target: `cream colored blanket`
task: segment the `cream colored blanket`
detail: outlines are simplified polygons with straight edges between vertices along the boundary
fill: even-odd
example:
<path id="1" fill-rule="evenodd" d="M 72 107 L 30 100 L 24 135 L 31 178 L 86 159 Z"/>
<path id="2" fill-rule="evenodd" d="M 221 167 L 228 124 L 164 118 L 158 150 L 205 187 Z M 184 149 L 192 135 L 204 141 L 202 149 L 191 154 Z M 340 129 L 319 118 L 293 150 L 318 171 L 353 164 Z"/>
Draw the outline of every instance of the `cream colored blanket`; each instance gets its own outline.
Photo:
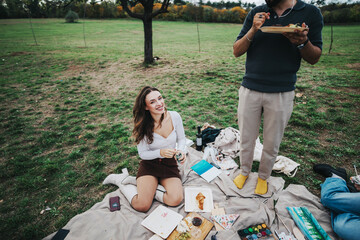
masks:
<path id="1" fill-rule="evenodd" d="M 272 231 L 287 232 L 285 228 L 276 216 L 275 209 L 290 229 L 295 225 L 286 209 L 287 206 L 306 206 L 315 217 L 324 229 L 333 240 L 338 238 L 331 229 L 330 214 L 320 203 L 319 198 L 310 193 L 304 186 L 298 185 L 290 185 L 283 191 L 284 181 L 281 177 L 270 177 L 269 182 L 269 190 L 267 194 L 260 196 L 253 193 L 255 186 L 257 177 L 257 173 L 252 173 L 249 177 L 243 189 L 239 190 L 231 180 L 240 173 L 238 168 L 231 171 L 229 176 L 222 174 L 209 183 L 196 174 L 191 168 L 195 163 L 201 160 L 202 154 L 191 148 L 189 151 L 188 161 L 180 168 L 184 186 L 201 186 L 211 188 L 214 202 L 225 209 L 226 214 L 236 213 L 240 215 L 230 230 L 219 231 L 217 235 L 217 239 L 222 240 L 240 239 L 237 233 L 237 230 L 260 223 L 265 223 L 270 226 Z M 146 240 L 155 235 L 141 225 L 142 220 L 148 216 L 160 203 L 155 200 L 150 210 L 146 213 L 141 213 L 134 210 L 119 190 L 117 190 L 106 195 L 103 201 L 96 204 L 87 211 L 72 218 L 63 228 L 71 230 L 65 239 L 76 240 L 100 240 L 104 239 L 121 240 Z M 121 211 L 109 212 L 109 198 L 114 196 L 120 196 Z M 176 207 L 168 207 L 184 216 L 188 215 L 184 210 L 184 203 Z M 209 240 L 216 232 L 214 227 L 205 239 Z M 210 220 L 210 213 L 201 213 L 202 216 Z M 54 233 L 44 238 L 46 240 L 50 239 L 56 234 Z"/>

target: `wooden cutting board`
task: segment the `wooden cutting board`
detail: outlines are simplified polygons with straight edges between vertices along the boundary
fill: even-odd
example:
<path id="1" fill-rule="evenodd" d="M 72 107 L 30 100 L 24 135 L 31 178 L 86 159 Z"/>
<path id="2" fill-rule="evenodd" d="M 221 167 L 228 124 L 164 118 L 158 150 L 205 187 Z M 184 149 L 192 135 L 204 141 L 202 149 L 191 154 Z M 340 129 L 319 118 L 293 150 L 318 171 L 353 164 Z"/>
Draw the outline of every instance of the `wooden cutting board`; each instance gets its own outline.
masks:
<path id="1" fill-rule="evenodd" d="M 190 233 L 194 232 L 199 234 L 195 235 L 197 236 L 193 236 L 188 240 L 204 240 L 212 228 L 215 225 L 205 218 L 194 212 L 190 212 L 184 219 L 190 229 Z M 201 225 L 197 227 L 192 225 L 192 218 L 195 218 L 193 217 L 198 217 L 202 219 L 202 223 Z M 167 239 L 168 240 L 175 240 L 175 239 L 179 234 L 179 232 L 175 229 L 169 236 Z"/>

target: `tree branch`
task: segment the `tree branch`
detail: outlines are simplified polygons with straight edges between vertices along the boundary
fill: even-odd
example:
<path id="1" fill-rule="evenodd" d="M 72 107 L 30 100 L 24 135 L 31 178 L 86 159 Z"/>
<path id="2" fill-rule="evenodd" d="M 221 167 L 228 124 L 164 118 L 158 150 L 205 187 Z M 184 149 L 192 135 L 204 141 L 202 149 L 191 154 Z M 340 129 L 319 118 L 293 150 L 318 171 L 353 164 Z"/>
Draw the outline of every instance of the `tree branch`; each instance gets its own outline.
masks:
<path id="1" fill-rule="evenodd" d="M 167 13 L 168 11 L 167 9 L 170 3 L 170 0 L 164 0 L 160 9 L 156 11 L 151 14 L 151 18 L 153 18 L 158 15 L 162 13 Z"/>
<path id="2" fill-rule="evenodd" d="M 144 6 L 145 6 L 146 2 L 145 0 L 139 0 L 140 3 Z"/>
<path id="3" fill-rule="evenodd" d="M 64 9 L 74 2 L 75 2 L 75 0 L 71 0 L 67 2 L 65 0 L 64 3 L 63 7 Z M 61 2 L 60 3 L 61 5 Z"/>
<path id="4" fill-rule="evenodd" d="M 143 15 L 132 12 L 131 11 L 128 7 L 127 0 L 120 0 L 121 2 L 121 4 L 123 8 L 128 14 L 130 16 L 134 18 L 137 18 L 143 20 Z"/>

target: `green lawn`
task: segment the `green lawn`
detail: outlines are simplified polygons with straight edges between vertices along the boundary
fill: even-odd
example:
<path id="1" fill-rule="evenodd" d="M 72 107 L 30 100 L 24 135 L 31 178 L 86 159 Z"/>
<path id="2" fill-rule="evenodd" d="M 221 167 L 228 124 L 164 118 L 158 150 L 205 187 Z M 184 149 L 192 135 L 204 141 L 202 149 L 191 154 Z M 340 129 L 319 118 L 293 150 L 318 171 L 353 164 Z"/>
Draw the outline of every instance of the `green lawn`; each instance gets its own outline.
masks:
<path id="1" fill-rule="evenodd" d="M 86 210 L 116 188 L 112 186 L 102 186 L 101 182 L 108 174 L 121 172 L 122 167 L 127 167 L 132 175 L 136 173 L 138 164 L 137 149 L 130 137 L 132 128 L 132 108 L 137 92 L 145 85 L 156 86 L 162 90 L 169 108 L 178 111 L 182 116 L 187 137 L 195 139 L 196 126 L 208 122 L 220 128 L 236 127 L 237 93 L 245 68 L 245 55 L 236 60 L 232 54 L 232 45 L 242 26 L 235 24 L 199 24 L 200 38 L 200 53 L 196 23 L 157 21 L 153 23 L 154 55 L 160 58 L 154 66 L 143 68 L 143 31 L 141 22 L 133 20 L 88 20 L 75 24 L 65 24 L 63 19 L 33 19 L 33 25 L 38 45 L 35 44 L 28 19 L 0 20 L 0 98 L 1 102 L 0 111 L 0 236 L 4 239 L 40 239 L 64 226 L 73 216 Z M 304 184 L 309 190 L 318 195 L 322 179 L 312 172 L 312 164 L 323 162 L 346 168 L 350 174 L 354 174 L 354 163 L 360 170 L 359 151 L 360 42 L 360 25 L 348 26 L 334 26 L 334 39 L 332 52 L 328 54 L 330 42 L 330 27 L 326 26 L 323 32 L 324 46 L 320 62 L 314 66 L 304 63 L 299 73 L 294 110 L 280 149 L 280 154 L 291 158 L 301 164 L 295 178 L 288 178 L 281 174 L 272 174 L 284 178 L 287 183 Z M 47 207 L 52 209 L 40 214 Z M 84 25 L 86 48 L 83 34 Z M 257 171 L 257 163 L 252 170 Z"/>

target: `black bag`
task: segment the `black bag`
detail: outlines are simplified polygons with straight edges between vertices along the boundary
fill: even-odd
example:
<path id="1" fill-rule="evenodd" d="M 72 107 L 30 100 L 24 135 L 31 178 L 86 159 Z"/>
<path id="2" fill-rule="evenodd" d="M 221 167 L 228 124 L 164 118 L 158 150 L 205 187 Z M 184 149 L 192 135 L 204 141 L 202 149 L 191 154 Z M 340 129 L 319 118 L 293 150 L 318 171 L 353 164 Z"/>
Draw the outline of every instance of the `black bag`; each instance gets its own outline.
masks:
<path id="1" fill-rule="evenodd" d="M 202 145 L 205 146 L 209 143 L 214 142 L 216 138 L 219 134 L 222 129 L 215 129 L 211 128 L 207 128 L 202 131 Z"/>

